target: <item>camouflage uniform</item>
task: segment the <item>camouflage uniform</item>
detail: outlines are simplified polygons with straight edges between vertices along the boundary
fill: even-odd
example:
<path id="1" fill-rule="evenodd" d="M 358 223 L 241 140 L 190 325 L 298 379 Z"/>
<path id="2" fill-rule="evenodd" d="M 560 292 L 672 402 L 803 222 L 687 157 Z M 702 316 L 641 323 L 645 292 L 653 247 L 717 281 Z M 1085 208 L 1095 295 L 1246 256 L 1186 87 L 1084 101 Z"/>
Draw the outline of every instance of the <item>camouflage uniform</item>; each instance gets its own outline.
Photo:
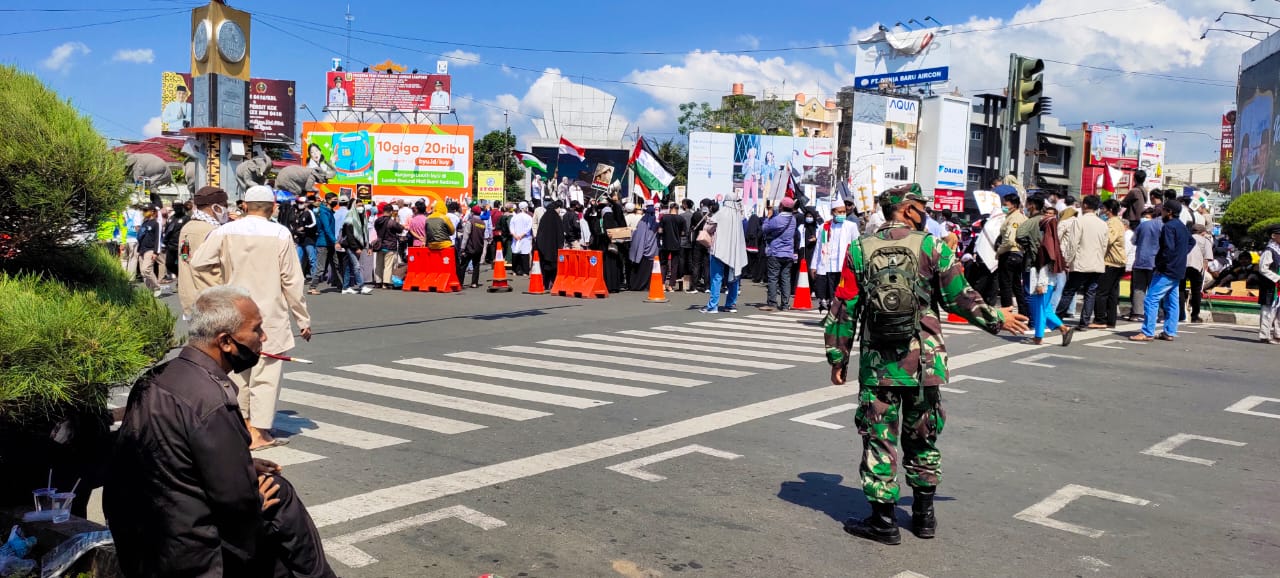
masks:
<path id="1" fill-rule="evenodd" d="M 872 343 L 865 330 L 860 341 L 858 381 L 860 388 L 856 423 L 865 447 L 859 471 L 865 495 L 870 502 L 891 503 L 897 502 L 899 458 L 896 451 L 900 430 L 907 482 L 913 488 L 937 486 L 940 476 L 940 453 L 935 443 L 946 422 L 937 387 L 948 382 L 947 358 L 938 308 L 960 315 L 970 323 L 996 335 L 1004 320 L 1001 311 L 985 304 L 966 282 L 959 259 L 946 244 L 925 233 L 914 231 L 902 222 L 886 223 L 874 236 L 896 241 L 912 235 L 922 235 L 919 280 L 930 285 L 931 302 L 921 318 L 918 337 L 906 344 L 885 346 Z M 864 259 L 861 241 L 854 241 L 849 247 L 832 307 L 824 322 L 828 362 L 834 366 L 848 366 L 860 312 L 859 287 Z"/>

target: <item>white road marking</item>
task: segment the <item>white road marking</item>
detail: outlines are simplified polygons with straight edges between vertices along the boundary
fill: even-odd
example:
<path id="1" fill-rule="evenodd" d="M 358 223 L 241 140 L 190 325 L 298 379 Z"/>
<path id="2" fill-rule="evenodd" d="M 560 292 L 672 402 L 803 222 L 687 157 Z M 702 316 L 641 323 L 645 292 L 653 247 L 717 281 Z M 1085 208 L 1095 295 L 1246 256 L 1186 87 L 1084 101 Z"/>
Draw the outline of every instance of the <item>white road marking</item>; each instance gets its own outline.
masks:
<path id="1" fill-rule="evenodd" d="M 714 449 L 696 444 L 692 444 L 680 448 L 633 460 L 612 466 L 608 466 L 607 469 L 646 481 L 655 482 L 665 480 L 667 477 L 642 470 L 644 467 L 692 453 L 698 453 L 729 460 L 739 459 L 741 455 Z"/>
<path id="2" fill-rule="evenodd" d="M 1127 341 L 1119 339 L 1107 339 L 1101 341 L 1084 344 L 1087 346 L 1107 349 L 1122 350 L 1126 349 L 1125 347 L 1118 345 L 1110 345 L 1113 344 L 1123 344 Z"/>
<path id="3" fill-rule="evenodd" d="M 274 462 L 282 467 L 296 465 L 325 459 L 323 456 L 299 450 L 284 446 L 277 446 L 252 452 L 252 457 L 260 458 Z"/>
<path id="4" fill-rule="evenodd" d="M 1179 454 L 1172 452 L 1181 445 L 1189 441 L 1195 440 L 1221 444 L 1236 447 L 1241 447 L 1248 444 L 1241 442 L 1191 434 L 1179 433 L 1144 450 L 1140 453 L 1148 455 L 1193 463 L 1211 467 L 1216 461 Z"/>
<path id="5" fill-rule="evenodd" d="M 551 415 L 550 413 L 422 391 L 414 389 L 309 372 L 295 372 L 284 375 L 286 379 L 407 401 L 472 413 L 520 421 Z M 347 366 L 342 370 L 364 373 L 362 366 Z"/>
<path id="6" fill-rule="evenodd" d="M 1112 492 L 1074 484 L 1068 484 L 1050 496 L 1014 515 L 1013 518 L 1093 538 L 1097 538 L 1103 535 L 1105 531 L 1053 519 L 1051 516 L 1060 511 L 1073 501 L 1084 496 L 1089 496 L 1139 506 L 1145 506 L 1149 504 L 1147 500 Z"/>
<path id="7" fill-rule="evenodd" d="M 668 363 L 657 361 L 638 361 L 626 357 L 614 355 L 605 355 L 530 346 L 501 346 L 493 349 L 502 351 L 590 361 L 633 367 L 641 365 L 645 368 L 723 377 L 736 378 L 754 375 L 753 372 L 674 363 Z M 610 371 L 600 367 L 597 372 Z"/>
<path id="8" fill-rule="evenodd" d="M 1047 353 L 1041 353 L 1026 357 L 1026 358 L 1012 361 L 1012 363 L 1045 368 L 1054 368 L 1058 366 L 1045 363 L 1039 361 L 1050 358 L 1057 358 L 1073 360 L 1079 360 L 1084 358 L 1076 356 Z"/>
<path id="9" fill-rule="evenodd" d="M 573 373 L 577 373 L 636 381 L 641 381 L 652 384 L 667 385 L 675 387 L 694 387 L 708 383 L 707 381 L 661 375 L 648 372 L 637 372 L 604 368 L 537 359 L 512 356 L 503 356 L 506 361 L 522 368 L 534 368 Z M 473 359 L 483 359 L 486 354 L 475 352 L 458 352 L 445 354 L 450 357 Z"/>
<path id="10" fill-rule="evenodd" d="M 998 384 L 1005 383 L 1004 380 L 981 377 L 966 375 L 954 375 L 949 377 L 949 382 L 953 384 L 957 382 L 966 381 L 975 381 Z"/>
<path id="11" fill-rule="evenodd" d="M 826 313 L 820 313 L 816 310 L 806 311 L 794 311 L 775 312 L 767 316 L 774 317 L 787 317 L 805 320 L 815 320 L 819 321 L 826 317 Z"/>
<path id="12" fill-rule="evenodd" d="M 1223 410 L 1224 411 L 1256 416 L 1280 419 L 1280 414 L 1275 414 L 1266 412 L 1256 411 L 1253 408 L 1263 403 L 1270 402 L 1280 403 L 1280 398 L 1275 398 L 1259 396 L 1249 396 Z"/>
<path id="13" fill-rule="evenodd" d="M 792 418 L 791 421 L 833 430 L 843 429 L 845 426 L 843 425 L 822 421 L 821 418 L 857 409 L 859 404 L 853 403 L 847 403 Z"/>
<path id="14" fill-rule="evenodd" d="M 292 414 L 277 412 L 273 428 L 289 433 L 293 436 L 302 436 L 331 443 L 364 449 L 375 449 L 409 442 L 410 440 L 315 421 Z"/>
<path id="15" fill-rule="evenodd" d="M 310 512 L 317 527 L 324 527 L 457 494 L 605 459 L 723 429 L 786 412 L 855 395 L 858 390 L 856 384 L 824 387 L 708 414 L 669 424 L 577 446 L 372 491 L 311 507 Z"/>
<path id="16" fill-rule="evenodd" d="M 463 375 L 474 375 L 507 379 L 518 382 L 536 383 L 551 386 L 631 397 L 644 397 L 663 393 L 663 390 L 617 385 L 593 381 L 529 373 L 524 371 L 505 370 L 491 367 L 483 363 L 455 363 L 438 359 L 412 358 L 394 361 L 396 363 L 421 367 L 433 370 L 452 372 Z M 485 356 L 481 355 L 479 359 L 483 360 Z"/>
<path id="17" fill-rule="evenodd" d="M 966 367 L 1015 355 L 1043 350 L 1045 346 L 1037 346 L 1018 342 L 987 348 L 964 354 L 951 357 L 948 362 L 949 370 L 954 371 Z M 1130 331 L 1138 328 L 1139 324 L 1127 324 L 1119 327 L 1114 331 L 1090 331 L 1084 334 L 1075 336 L 1073 343 L 1079 343 L 1113 336 L 1118 332 Z"/>
<path id="18" fill-rule="evenodd" d="M 647 338 L 715 344 L 749 348 L 763 348 L 770 352 L 777 351 L 789 351 L 799 353 L 810 353 L 816 355 L 824 355 L 826 350 L 822 347 L 787 344 L 763 343 L 740 337 L 733 339 L 728 339 L 688 335 L 684 334 L 667 334 L 638 330 L 624 330 L 617 333 Z"/>
<path id="19" fill-rule="evenodd" d="M 611 402 L 495 385 L 392 368 L 386 368 L 374 365 L 361 364 L 339 368 L 348 371 L 358 372 L 366 375 L 419 383 L 473 392 L 482 394 L 573 408 L 582 409 L 605 405 Z"/>
<path id="20" fill-rule="evenodd" d="M 627 356 L 641 356 L 656 357 L 666 360 L 680 360 L 700 363 L 726 365 L 763 370 L 774 370 L 791 368 L 795 365 L 719 356 L 699 355 L 681 352 L 671 352 L 638 348 L 626 348 L 618 352 Z M 603 347 L 599 344 L 594 343 L 554 339 L 541 341 L 538 344 L 597 351 Z M 647 360 L 626 360 L 628 364 L 641 365 L 650 362 Z"/>
<path id="21" fill-rule="evenodd" d="M 418 413 L 342 398 L 283 388 L 280 391 L 280 400 L 288 403 L 313 407 L 329 411 L 348 414 L 399 425 L 446 434 L 455 434 L 484 428 L 485 426 L 461 421 Z"/>
<path id="22" fill-rule="evenodd" d="M 719 331 L 697 327 L 673 326 L 660 326 L 652 328 L 651 331 L 669 332 L 714 337 L 724 337 L 733 338 L 740 342 L 747 340 L 781 341 L 791 343 L 797 342 L 797 336 L 781 334 L 774 334 L 755 332 L 747 333 L 739 329 L 711 323 L 706 324 L 726 331 Z"/>
<path id="23" fill-rule="evenodd" d="M 940 386 L 939 389 L 940 391 L 952 393 L 963 394 L 967 393 L 967 390 L 963 390 L 942 386 Z"/>
<path id="24" fill-rule="evenodd" d="M 753 319 L 731 317 L 715 320 L 719 323 L 741 325 L 749 325 L 760 328 L 790 331 L 808 335 L 813 334 L 821 334 L 825 330 L 820 326 L 807 326 L 795 323 L 791 323 L 783 321 L 768 321 Z"/>
<path id="25" fill-rule="evenodd" d="M 779 336 L 783 335 L 806 339 L 821 340 L 822 333 L 801 328 L 786 328 L 768 327 L 754 324 L 750 322 L 746 324 L 737 324 L 741 320 L 724 319 L 717 322 L 691 322 L 686 325 L 697 327 L 703 327 L 728 331 L 736 331 L 742 338 L 750 338 L 760 335 Z"/>
<path id="26" fill-rule="evenodd" d="M 822 318 L 796 319 L 792 318 L 780 318 L 766 314 L 760 314 L 758 315 L 747 315 L 742 318 L 765 321 L 772 323 L 795 326 L 822 328 Z"/>
<path id="27" fill-rule="evenodd" d="M 824 356 L 814 355 L 801 355 L 789 353 L 775 352 L 762 353 L 745 351 L 739 348 L 727 347 L 718 347 L 688 343 L 674 343 L 670 341 L 641 339 L 611 335 L 597 334 L 586 334 L 578 336 L 578 338 L 650 347 L 698 351 L 731 355 L 761 355 L 770 359 L 803 362 L 812 362 L 825 360 Z"/>
<path id="28" fill-rule="evenodd" d="M 903 571 L 893 576 L 892 578 L 929 578 L 928 576 L 911 571 Z"/>
<path id="29" fill-rule="evenodd" d="M 409 529 L 452 518 L 457 519 L 486 531 L 507 526 L 505 522 L 466 507 L 458 505 L 442 509 L 324 540 L 324 547 L 326 555 L 342 564 L 352 568 L 364 567 L 378 562 L 377 559 L 355 546 L 355 544 Z"/>

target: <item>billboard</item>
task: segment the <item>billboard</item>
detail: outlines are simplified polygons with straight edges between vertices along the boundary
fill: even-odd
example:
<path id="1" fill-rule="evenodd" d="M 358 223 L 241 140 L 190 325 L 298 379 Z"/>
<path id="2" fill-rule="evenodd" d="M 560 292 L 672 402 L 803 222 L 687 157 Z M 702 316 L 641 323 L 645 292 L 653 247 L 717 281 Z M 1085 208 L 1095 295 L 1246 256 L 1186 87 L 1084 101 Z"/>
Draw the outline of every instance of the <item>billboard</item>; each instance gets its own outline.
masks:
<path id="1" fill-rule="evenodd" d="M 1237 114 L 1234 106 L 1227 106 L 1224 111 L 1221 123 L 1219 192 L 1230 192 L 1234 146 L 1234 128 L 1237 118 Z"/>
<path id="2" fill-rule="evenodd" d="M 255 133 L 254 140 L 259 142 L 292 143 L 296 137 L 296 104 L 295 81 L 253 78 L 249 82 L 248 88 L 249 126 Z M 175 134 L 193 125 L 193 112 L 192 103 L 195 90 L 190 73 L 162 72 L 161 113 L 161 131 L 165 134 Z"/>
<path id="3" fill-rule="evenodd" d="M 832 138 L 697 132 L 690 134 L 687 197 L 695 201 L 711 198 L 720 201 L 730 192 L 740 193 L 745 211 L 752 211 L 757 206 L 763 206 L 765 199 L 777 200 L 774 194 L 789 172 L 802 193 L 812 201 L 828 197 L 831 192 L 834 143 Z"/>
<path id="4" fill-rule="evenodd" d="M 948 82 L 949 78 L 950 42 L 950 28 L 931 28 L 909 31 L 897 32 L 882 30 L 860 40 L 856 48 L 856 54 L 854 86 L 859 89 L 874 89 L 886 80 L 900 86 Z"/>
<path id="5" fill-rule="evenodd" d="M 425 111 L 446 112 L 451 111 L 451 80 L 448 74 L 396 74 L 331 71 L 327 74 L 325 91 L 327 109 L 354 109 L 397 110 L 403 112 Z"/>
<path id="6" fill-rule="evenodd" d="M 1260 190 L 1276 190 L 1280 183 L 1280 171 L 1275 149 L 1276 134 L 1276 124 L 1280 117 L 1277 108 L 1277 92 L 1280 88 L 1280 53 L 1267 57 L 1257 64 L 1242 71 L 1238 79 L 1237 114 L 1233 145 L 1233 157 L 1230 190 L 1233 195 Z"/>
<path id="7" fill-rule="evenodd" d="M 927 196 L 936 190 L 941 191 L 947 190 L 964 192 L 968 188 L 967 175 L 971 103 L 969 99 L 947 95 L 927 98 L 923 101 L 920 125 L 928 129 L 918 131 L 917 164 L 922 167 L 916 178 Z"/>
<path id="8" fill-rule="evenodd" d="M 885 190 L 901 184 L 914 182 L 916 170 L 916 154 L 921 103 L 917 100 L 864 93 L 859 93 L 854 97 L 849 164 L 848 185 L 854 196 L 854 202 L 859 211 L 874 210 L 874 196 Z"/>
<path id="9" fill-rule="evenodd" d="M 631 153 L 630 149 L 602 149 L 586 148 L 583 161 L 571 155 L 560 155 L 558 146 L 534 146 L 530 152 L 547 165 L 549 173 L 548 180 L 556 182 L 548 186 L 549 192 L 543 194 L 547 201 L 556 200 L 564 201 L 591 194 L 591 189 L 601 164 L 613 167 L 612 180 L 621 183 L 620 197 L 626 199 L 630 193 L 630 187 L 623 176 Z"/>
<path id="10" fill-rule="evenodd" d="M 1141 139 L 1138 168 L 1147 174 L 1145 183 L 1149 189 L 1154 188 L 1165 188 L 1165 174 L 1166 140 Z"/>
<path id="11" fill-rule="evenodd" d="M 432 198 L 436 200 L 454 200 L 464 203 L 470 201 L 474 130 L 472 126 L 308 122 L 303 124 L 303 158 L 307 165 L 325 168 L 331 176 L 327 184 L 319 185 L 322 193 L 349 194 L 368 186 L 374 197 L 391 198 Z"/>
<path id="12" fill-rule="evenodd" d="M 1109 126 L 1105 125 L 1092 125 L 1089 132 L 1090 139 L 1089 146 L 1089 164 L 1100 166 L 1106 165 L 1117 166 L 1123 169 L 1135 169 L 1138 165 L 1140 139 L 1136 129 Z"/>

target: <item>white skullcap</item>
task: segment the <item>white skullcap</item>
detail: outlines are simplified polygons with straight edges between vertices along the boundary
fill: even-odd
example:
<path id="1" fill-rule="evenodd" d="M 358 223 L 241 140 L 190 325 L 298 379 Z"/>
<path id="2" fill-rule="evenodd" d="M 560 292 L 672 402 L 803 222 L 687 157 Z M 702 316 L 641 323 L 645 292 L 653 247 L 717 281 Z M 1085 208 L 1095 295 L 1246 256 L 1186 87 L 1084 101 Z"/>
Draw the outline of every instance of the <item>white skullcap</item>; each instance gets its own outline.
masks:
<path id="1" fill-rule="evenodd" d="M 256 185 L 248 189 L 245 194 L 243 200 L 246 202 L 275 202 L 275 195 L 273 191 L 270 187 L 263 185 Z"/>

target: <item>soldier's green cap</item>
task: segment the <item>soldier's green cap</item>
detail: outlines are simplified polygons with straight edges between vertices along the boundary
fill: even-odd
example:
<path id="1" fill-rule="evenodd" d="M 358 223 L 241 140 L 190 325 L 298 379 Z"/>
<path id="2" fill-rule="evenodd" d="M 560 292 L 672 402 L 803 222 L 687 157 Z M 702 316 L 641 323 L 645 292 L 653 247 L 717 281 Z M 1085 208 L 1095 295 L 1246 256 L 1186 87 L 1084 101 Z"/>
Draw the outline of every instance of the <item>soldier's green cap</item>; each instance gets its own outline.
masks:
<path id="1" fill-rule="evenodd" d="M 918 183 L 911 183 L 897 186 L 885 191 L 880 195 L 878 200 L 880 205 L 885 206 L 893 206 L 906 201 L 915 201 L 923 203 L 927 202 Z"/>

